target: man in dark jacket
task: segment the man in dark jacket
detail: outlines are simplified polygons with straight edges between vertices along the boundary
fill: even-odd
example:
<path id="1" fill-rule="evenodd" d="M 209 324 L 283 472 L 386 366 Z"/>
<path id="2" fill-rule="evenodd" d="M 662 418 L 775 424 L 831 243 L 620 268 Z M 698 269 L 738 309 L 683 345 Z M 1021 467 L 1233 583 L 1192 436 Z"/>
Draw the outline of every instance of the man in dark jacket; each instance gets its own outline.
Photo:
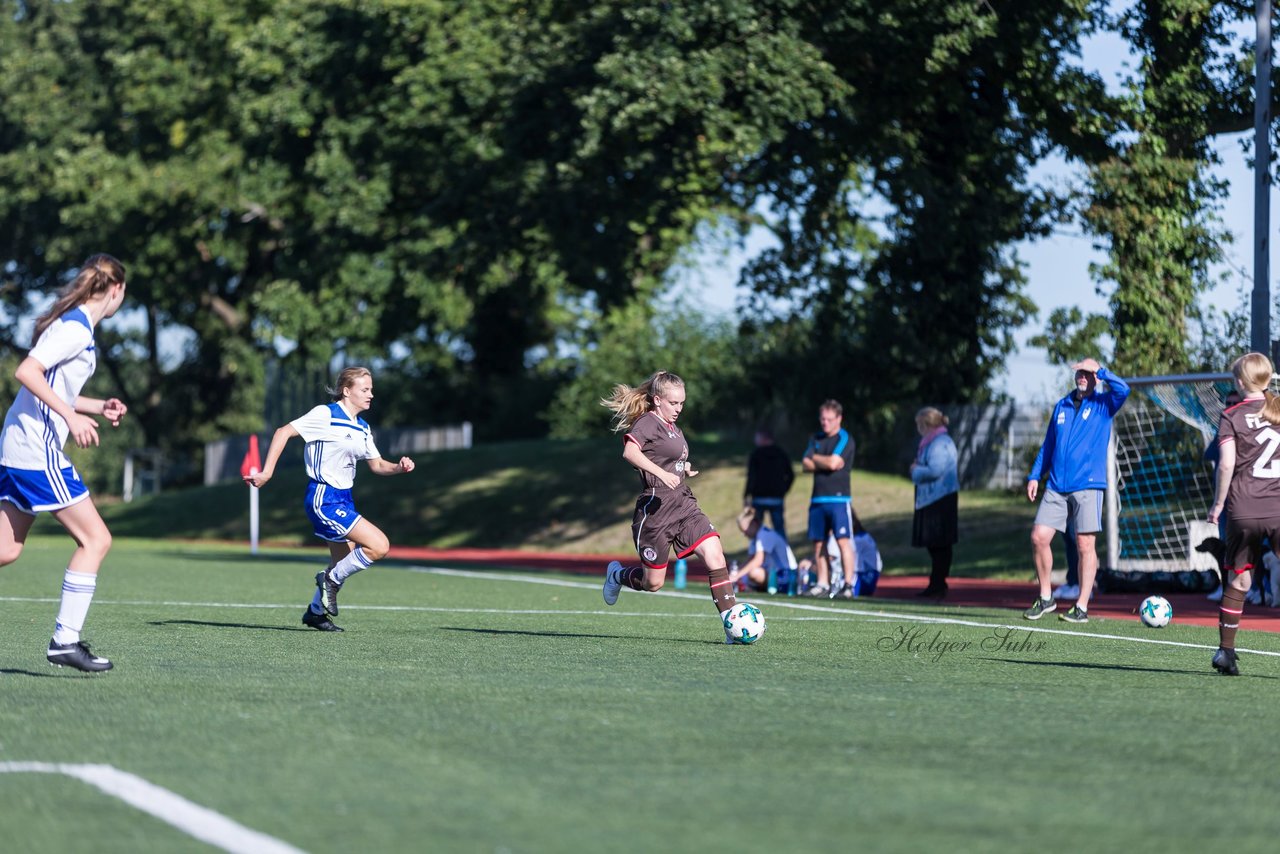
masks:
<path id="1" fill-rule="evenodd" d="M 784 497 L 791 487 L 795 476 L 792 463 L 786 452 L 776 444 L 772 432 L 762 427 L 755 434 L 755 448 L 749 456 L 746 485 L 744 492 L 744 505 L 754 508 L 756 518 L 763 521 L 767 512 L 771 521 L 771 526 L 785 541 Z"/>

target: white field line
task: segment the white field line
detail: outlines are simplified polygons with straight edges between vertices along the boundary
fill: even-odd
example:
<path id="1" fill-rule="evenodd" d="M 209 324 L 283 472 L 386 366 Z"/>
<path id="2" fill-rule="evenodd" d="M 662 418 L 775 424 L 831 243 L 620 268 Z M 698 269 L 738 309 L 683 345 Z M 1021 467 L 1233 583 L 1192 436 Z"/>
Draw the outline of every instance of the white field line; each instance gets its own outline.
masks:
<path id="1" fill-rule="evenodd" d="M 987 629 L 1008 629 L 1030 633 L 1111 640 L 1189 649 L 1216 650 L 1216 645 L 1191 643 L 1066 629 L 1051 629 L 1025 623 L 988 622 L 941 616 L 843 607 L 778 599 L 769 601 L 769 609 L 783 608 L 815 614 L 807 617 L 778 617 L 773 619 L 835 620 L 864 619 L 877 622 L 905 621 L 927 624 L 963 626 Z M 343 605 L 344 609 L 397 612 L 449 613 L 484 613 L 522 615 L 608 615 L 624 617 L 701 618 L 705 615 L 650 612 L 633 612 L 610 609 L 587 610 L 447 608 L 424 606 Z M 406 571 L 479 580 L 538 584 L 566 588 L 599 591 L 601 584 L 479 570 L 463 570 L 439 567 L 407 566 Z M 165 601 L 95 599 L 95 604 L 104 605 L 157 607 L 190 607 L 232 609 L 290 609 L 298 607 L 297 603 L 282 604 L 264 603 L 225 603 L 167 600 Z M 709 600 L 705 594 L 662 591 L 661 597 L 703 601 Z M 0 602 L 24 602 L 57 603 L 59 599 L 48 597 L 0 597 Z M 1280 658 L 1280 652 L 1242 648 L 1238 652 Z"/>
<path id="2" fill-rule="evenodd" d="M 631 612 L 615 608 L 585 609 L 535 609 L 473 608 L 397 605 L 353 605 L 343 603 L 342 609 L 349 610 L 392 612 L 480 614 L 602 616 L 679 618 L 706 620 L 708 615 L 701 613 L 655 612 L 651 611 Z M 111 600 L 95 598 L 94 605 L 137 607 L 183 607 L 225 609 L 271 610 L 292 610 L 300 607 L 299 603 L 231 603 L 200 601 Z M 807 617 L 774 617 L 780 620 L 811 621 L 828 621 L 851 620 L 851 614 L 834 611 L 826 615 Z M 0 597 L 0 602 L 16 602 L 57 604 L 60 600 L 53 598 L 25 597 Z"/>
<path id="3" fill-rule="evenodd" d="M 0 762 L 0 773 L 28 772 L 61 774 L 78 779 L 166 823 L 188 835 L 217 848 L 237 854 L 304 854 L 301 850 L 275 838 L 250 829 L 210 809 L 203 807 L 131 773 L 125 772 L 108 765 L 31 762 Z"/>
<path id="4" fill-rule="evenodd" d="M 849 615 L 875 619 L 879 621 L 909 621 L 930 624 L 963 626 L 990 629 L 1004 628 L 1041 634 L 1104 639 L 1194 649 L 1216 650 L 1218 646 L 1063 629 L 1051 629 L 1019 623 L 986 622 L 949 617 L 828 606 L 775 599 L 769 601 L 769 609 L 786 608 L 803 611 L 814 611 L 832 615 Z M 547 584 L 574 588 L 599 589 L 601 584 L 522 576 L 518 574 L 415 566 L 409 566 L 408 571 L 482 579 Z M 709 597 L 701 594 L 664 591 L 662 595 L 704 601 Z M 1240 652 L 1280 658 L 1280 652 L 1239 648 Z"/>

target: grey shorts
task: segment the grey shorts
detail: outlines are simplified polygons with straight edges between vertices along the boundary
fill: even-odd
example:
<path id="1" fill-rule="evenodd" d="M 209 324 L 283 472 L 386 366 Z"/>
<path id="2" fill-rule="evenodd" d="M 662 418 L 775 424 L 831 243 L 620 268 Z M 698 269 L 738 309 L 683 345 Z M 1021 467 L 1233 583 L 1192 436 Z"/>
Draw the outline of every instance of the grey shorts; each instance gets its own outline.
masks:
<path id="1" fill-rule="evenodd" d="M 1089 534 L 1101 531 L 1104 490 L 1098 489 L 1087 489 L 1064 494 L 1046 489 L 1035 518 L 1035 524 L 1051 527 L 1060 532 L 1066 532 L 1069 517 L 1074 520 L 1076 534 Z"/>

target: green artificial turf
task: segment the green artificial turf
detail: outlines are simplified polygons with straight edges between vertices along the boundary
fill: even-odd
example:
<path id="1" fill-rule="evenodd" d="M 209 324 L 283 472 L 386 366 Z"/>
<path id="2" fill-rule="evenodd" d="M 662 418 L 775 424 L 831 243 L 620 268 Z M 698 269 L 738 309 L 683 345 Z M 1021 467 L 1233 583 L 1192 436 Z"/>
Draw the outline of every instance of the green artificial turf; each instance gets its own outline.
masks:
<path id="1" fill-rule="evenodd" d="M 598 579 L 500 570 L 435 572 L 384 564 L 354 578 L 341 593 L 343 635 L 315 632 L 299 624 L 321 553 L 274 550 L 252 559 L 241 549 L 119 540 L 104 570 L 85 635 L 117 668 L 94 677 L 48 666 L 44 659 L 69 543 L 63 538 L 34 538 L 21 561 L 0 571 L 0 762 L 103 763 L 149 781 L 260 833 L 307 851 L 1025 851 L 1029 850 L 1274 851 L 1278 657 L 1242 651 L 1240 679 L 1217 676 L 1208 666 L 1217 631 L 1177 624 L 1156 632 L 1129 620 L 1093 620 L 1086 626 L 1027 625 L 1012 611 L 915 607 L 907 602 L 757 599 L 769 620 L 767 636 L 752 647 L 728 647 L 705 591 L 624 593 L 612 610 L 601 602 Z M 54 774 L 0 773 L 0 838 L 6 851 L 172 852 L 209 850 L 203 843 L 77 780 Z M 1280 637 L 1244 631 L 1241 648 L 1280 653 Z"/>

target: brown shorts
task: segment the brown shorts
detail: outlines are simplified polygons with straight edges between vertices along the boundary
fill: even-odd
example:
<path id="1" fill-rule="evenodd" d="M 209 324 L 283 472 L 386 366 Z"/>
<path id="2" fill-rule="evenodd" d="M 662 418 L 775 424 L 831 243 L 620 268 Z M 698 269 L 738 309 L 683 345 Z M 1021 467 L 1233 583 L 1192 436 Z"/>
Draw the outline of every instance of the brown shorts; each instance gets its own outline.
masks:
<path id="1" fill-rule="evenodd" d="M 1264 540 L 1268 540 L 1274 545 L 1280 535 L 1280 527 L 1275 519 L 1238 519 L 1234 516 L 1228 516 L 1227 538 L 1224 568 L 1227 580 L 1237 574 L 1261 567 Z"/>
<path id="2" fill-rule="evenodd" d="M 644 493 L 637 501 L 632 527 L 633 539 L 638 555 L 645 566 L 661 570 L 667 566 L 670 550 L 674 546 L 678 558 L 688 557 L 705 539 L 720 536 L 706 515 L 702 512 L 689 488 L 683 487 L 675 491 L 653 490 Z"/>

